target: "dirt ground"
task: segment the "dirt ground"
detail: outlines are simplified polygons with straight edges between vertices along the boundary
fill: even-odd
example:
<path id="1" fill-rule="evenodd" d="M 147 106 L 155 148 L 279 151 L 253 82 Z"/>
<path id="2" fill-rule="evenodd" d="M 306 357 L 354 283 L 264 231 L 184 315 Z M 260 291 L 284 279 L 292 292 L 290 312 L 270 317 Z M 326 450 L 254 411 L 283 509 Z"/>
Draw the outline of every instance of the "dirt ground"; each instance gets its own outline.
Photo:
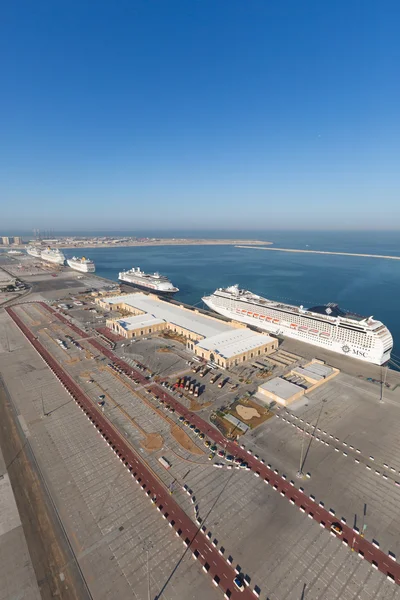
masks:
<path id="1" fill-rule="evenodd" d="M 171 434 L 175 439 L 183 448 L 187 450 L 193 454 L 199 455 L 203 455 L 205 453 L 194 444 L 188 435 L 177 425 L 173 425 L 171 428 Z"/>
<path id="2" fill-rule="evenodd" d="M 239 404 L 236 408 L 236 411 L 243 420 L 249 421 L 253 418 L 260 418 L 260 414 L 257 409 L 256 409 L 252 407 L 246 407 Z"/>
<path id="3" fill-rule="evenodd" d="M 158 433 L 149 433 L 151 434 L 146 434 L 146 435 L 145 439 L 141 442 L 142 447 L 148 451 L 156 451 L 161 449 L 163 445 L 164 441 L 162 436 Z"/>
<path id="4" fill-rule="evenodd" d="M 233 416 L 237 416 L 242 417 L 251 428 L 255 428 L 273 416 L 273 413 L 270 413 L 267 408 L 264 408 L 250 400 L 245 401 L 246 407 L 242 403 L 238 403 L 232 411 L 230 411 Z M 249 409 L 252 413 L 254 415 L 249 418 L 244 416 Z M 243 410 L 246 411 L 244 414 Z"/>

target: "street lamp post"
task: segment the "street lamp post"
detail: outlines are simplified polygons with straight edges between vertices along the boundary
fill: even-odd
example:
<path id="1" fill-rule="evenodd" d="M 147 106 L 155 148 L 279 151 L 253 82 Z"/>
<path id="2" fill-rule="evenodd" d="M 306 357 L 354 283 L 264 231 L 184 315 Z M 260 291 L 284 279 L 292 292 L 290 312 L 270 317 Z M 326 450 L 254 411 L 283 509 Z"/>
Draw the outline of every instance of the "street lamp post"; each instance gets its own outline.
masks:
<path id="1" fill-rule="evenodd" d="M 148 600 L 151 600 L 150 595 L 150 580 L 149 561 L 149 551 L 150 550 L 146 549 L 147 571 L 147 575 L 148 589 Z"/>
<path id="2" fill-rule="evenodd" d="M 383 404 L 384 402 L 384 388 L 386 384 L 386 380 L 388 367 L 386 366 L 387 367 L 383 367 L 384 371 L 384 377 L 382 382 L 381 380 L 381 391 L 380 398 L 379 402 Z"/>
<path id="3" fill-rule="evenodd" d="M 297 473 L 297 475 L 299 478 L 303 476 L 302 468 L 303 466 L 304 445 L 305 433 L 305 431 L 303 427 L 302 438 L 301 451 L 300 458 L 299 469 Z"/>

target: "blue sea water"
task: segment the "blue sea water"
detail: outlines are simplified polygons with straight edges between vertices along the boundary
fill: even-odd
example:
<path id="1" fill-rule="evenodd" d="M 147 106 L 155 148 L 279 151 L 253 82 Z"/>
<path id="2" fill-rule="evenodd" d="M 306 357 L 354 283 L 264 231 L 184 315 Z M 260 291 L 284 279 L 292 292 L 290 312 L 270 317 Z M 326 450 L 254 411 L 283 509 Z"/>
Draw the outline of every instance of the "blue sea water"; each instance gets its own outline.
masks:
<path id="1" fill-rule="evenodd" d="M 212 292 L 217 288 L 235 283 L 265 297 L 308 307 L 329 302 L 337 302 L 341 307 L 366 316 L 373 316 L 386 324 L 391 331 L 395 342 L 394 355 L 400 354 L 400 318 L 399 309 L 400 287 L 400 261 L 372 258 L 294 253 L 272 252 L 253 249 L 242 249 L 229 246 L 180 246 L 144 247 L 99 248 L 77 252 L 69 249 L 64 252 L 69 257 L 77 253 L 81 255 L 87 252 L 95 262 L 98 275 L 117 281 L 119 271 L 139 265 L 145 271 L 158 271 L 168 276 L 180 290 L 176 297 L 191 305 L 201 304 L 201 296 Z M 274 242 L 274 246 L 281 247 L 377 254 L 400 256 L 400 232 L 373 232 L 300 232 L 209 232 L 197 232 L 191 237 L 263 239 Z M 182 237 L 183 232 L 176 232 L 176 237 Z M 158 235 L 153 232 L 146 235 Z"/>

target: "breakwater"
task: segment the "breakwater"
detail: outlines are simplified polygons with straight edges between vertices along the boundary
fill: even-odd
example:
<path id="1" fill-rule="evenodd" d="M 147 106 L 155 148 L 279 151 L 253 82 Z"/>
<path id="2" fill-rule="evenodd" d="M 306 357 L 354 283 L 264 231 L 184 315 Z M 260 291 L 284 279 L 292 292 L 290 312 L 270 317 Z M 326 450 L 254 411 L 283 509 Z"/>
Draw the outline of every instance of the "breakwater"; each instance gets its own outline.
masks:
<path id="1" fill-rule="evenodd" d="M 400 256 L 382 255 L 372 254 L 354 253 L 331 251 L 310 250 L 298 249 L 277 248 L 260 246 L 240 245 L 236 245 L 235 248 L 263 250 L 283 252 L 296 253 L 306 253 L 328 255 L 350 256 L 355 257 L 377 258 L 381 259 L 396 260 L 400 260 Z"/>

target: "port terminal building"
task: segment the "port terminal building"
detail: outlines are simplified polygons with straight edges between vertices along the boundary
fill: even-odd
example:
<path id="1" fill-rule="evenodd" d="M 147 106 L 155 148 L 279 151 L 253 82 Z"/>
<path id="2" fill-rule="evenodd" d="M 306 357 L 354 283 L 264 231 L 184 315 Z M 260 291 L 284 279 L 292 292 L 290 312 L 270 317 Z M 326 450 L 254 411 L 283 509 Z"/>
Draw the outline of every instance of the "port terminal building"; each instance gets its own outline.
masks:
<path id="1" fill-rule="evenodd" d="M 106 324 L 109 329 L 127 339 L 131 339 L 168 331 L 175 335 L 183 337 L 188 350 L 198 357 L 207 361 L 211 360 L 223 368 L 227 368 L 255 358 L 268 355 L 276 351 L 278 347 L 278 340 L 266 334 L 258 333 L 251 330 L 244 324 L 231 321 L 226 321 L 203 313 L 198 310 L 161 300 L 157 295 L 137 293 L 96 298 L 96 303 L 106 310 L 119 312 L 126 316 L 120 318 L 108 319 Z"/>

